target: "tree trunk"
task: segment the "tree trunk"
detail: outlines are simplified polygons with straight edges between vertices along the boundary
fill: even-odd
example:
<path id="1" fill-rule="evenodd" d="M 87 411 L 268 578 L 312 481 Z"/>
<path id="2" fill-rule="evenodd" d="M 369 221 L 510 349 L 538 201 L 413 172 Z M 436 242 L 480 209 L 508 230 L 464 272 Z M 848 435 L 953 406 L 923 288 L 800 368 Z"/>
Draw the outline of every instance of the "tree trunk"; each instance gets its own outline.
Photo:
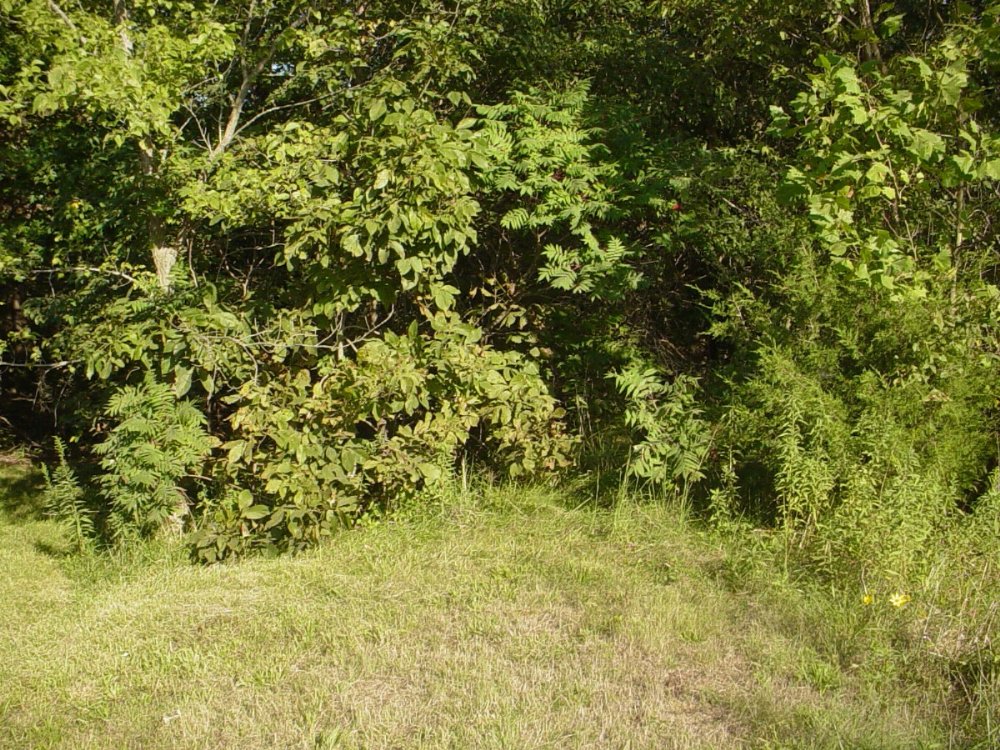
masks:
<path id="1" fill-rule="evenodd" d="M 154 267 L 160 288 L 167 292 L 170 288 L 170 276 L 178 256 L 177 247 L 169 241 L 163 217 L 151 212 L 147 218 L 147 233 Z M 124 0 L 114 0 L 114 11 L 115 21 L 119 28 L 121 46 L 128 58 L 133 57 L 134 45 L 128 31 L 129 12 Z M 147 140 L 139 144 L 139 160 L 143 176 L 156 178 L 157 166 L 157 157 L 155 148 L 151 141 Z"/>
<path id="2" fill-rule="evenodd" d="M 882 58 L 878 42 L 878 38 L 873 23 L 869 0 L 858 0 L 859 14 L 860 17 L 859 24 L 864 34 L 864 42 L 861 56 L 863 61 L 877 61 L 881 62 Z"/>

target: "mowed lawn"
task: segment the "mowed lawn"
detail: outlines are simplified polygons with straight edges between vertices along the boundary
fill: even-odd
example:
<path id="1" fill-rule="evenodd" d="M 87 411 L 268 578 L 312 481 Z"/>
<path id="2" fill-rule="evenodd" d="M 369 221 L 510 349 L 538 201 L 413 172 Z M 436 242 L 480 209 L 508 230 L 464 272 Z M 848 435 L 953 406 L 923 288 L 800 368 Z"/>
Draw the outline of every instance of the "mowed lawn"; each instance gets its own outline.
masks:
<path id="1" fill-rule="evenodd" d="M 155 545 L 122 559 L 68 554 L 55 524 L 37 517 L 36 493 L 24 467 L 0 466 L 0 650 L 0 748 L 547 748 L 930 747 L 947 736 L 916 692 L 892 688 L 866 668 L 863 654 L 845 654 L 844 635 L 813 610 L 815 593 L 752 594 L 740 584 L 726 547 L 667 507 L 631 503 L 612 511 L 578 506 L 547 490 L 484 491 L 426 515 L 344 532 L 321 549 L 292 558 L 257 559 L 206 568 L 188 564 L 181 549 Z"/>

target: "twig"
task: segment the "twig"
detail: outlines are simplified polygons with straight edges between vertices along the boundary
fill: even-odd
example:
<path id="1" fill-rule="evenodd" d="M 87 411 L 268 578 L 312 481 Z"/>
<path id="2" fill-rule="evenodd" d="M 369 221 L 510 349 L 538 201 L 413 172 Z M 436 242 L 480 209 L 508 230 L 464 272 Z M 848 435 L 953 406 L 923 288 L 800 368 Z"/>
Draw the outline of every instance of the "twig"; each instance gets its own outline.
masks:
<path id="1" fill-rule="evenodd" d="M 78 29 L 74 23 L 70 18 L 59 6 L 54 0 L 48 0 L 48 4 L 51 10 L 58 15 L 63 22 L 76 34 L 79 33 Z"/>
<path id="2" fill-rule="evenodd" d="M 104 274 L 119 277 L 133 284 L 139 284 L 138 279 L 124 272 L 94 267 L 76 266 L 78 267 L 72 267 L 48 269 L 39 269 L 29 272 L 33 275 L 38 275 L 47 274 L 49 275 L 62 273 L 67 271 L 81 273 L 93 273 Z"/>
<path id="3" fill-rule="evenodd" d="M 30 369 L 34 368 L 39 369 L 56 369 L 69 366 L 75 364 L 81 364 L 84 360 L 63 360 L 63 361 L 52 363 L 16 363 L 0 361 L 0 368 L 19 368 Z"/>
<path id="4" fill-rule="evenodd" d="M 219 140 L 209 155 L 209 160 L 214 161 L 226 150 L 237 134 L 244 106 L 249 95 L 258 78 L 265 68 L 271 64 L 280 41 L 280 33 L 271 42 L 270 47 L 250 70 L 245 70 L 239 89 L 234 98 L 224 130 L 220 135 Z M 296 30 L 308 20 L 308 13 L 303 13 L 291 23 L 286 30 Z"/>

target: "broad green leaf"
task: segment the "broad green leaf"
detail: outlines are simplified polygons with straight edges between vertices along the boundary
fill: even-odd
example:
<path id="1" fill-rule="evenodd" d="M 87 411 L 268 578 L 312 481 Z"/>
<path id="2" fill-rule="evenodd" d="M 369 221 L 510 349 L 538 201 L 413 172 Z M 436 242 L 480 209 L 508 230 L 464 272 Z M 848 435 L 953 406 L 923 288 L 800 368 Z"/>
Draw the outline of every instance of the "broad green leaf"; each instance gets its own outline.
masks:
<path id="1" fill-rule="evenodd" d="M 368 114 L 370 121 L 375 122 L 379 120 L 387 111 L 385 100 L 381 98 L 378 98 L 373 101 L 369 107 Z"/>
<path id="2" fill-rule="evenodd" d="M 174 368 L 175 377 L 174 382 L 174 393 L 179 398 L 183 397 L 190 389 L 192 382 L 193 369 L 179 365 Z"/>
<path id="3" fill-rule="evenodd" d="M 419 469 L 424 479 L 431 482 L 435 482 L 441 479 L 442 473 L 440 467 L 433 463 L 427 462 L 419 463 Z"/>
<path id="4" fill-rule="evenodd" d="M 253 505 L 242 512 L 242 517 L 248 520 L 258 520 L 267 517 L 271 511 L 266 505 Z"/>

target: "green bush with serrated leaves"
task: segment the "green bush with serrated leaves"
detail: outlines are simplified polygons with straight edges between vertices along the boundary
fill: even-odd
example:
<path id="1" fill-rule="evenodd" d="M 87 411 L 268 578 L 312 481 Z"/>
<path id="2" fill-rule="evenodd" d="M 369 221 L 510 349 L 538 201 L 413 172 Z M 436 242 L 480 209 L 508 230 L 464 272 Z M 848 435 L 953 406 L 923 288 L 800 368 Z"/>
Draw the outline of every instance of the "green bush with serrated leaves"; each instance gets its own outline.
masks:
<path id="1" fill-rule="evenodd" d="M 436 315 L 429 333 L 421 333 L 415 323 L 403 334 L 388 332 L 361 345 L 354 358 L 325 357 L 311 369 L 288 370 L 262 383 L 249 383 L 228 400 L 236 407 L 230 419 L 231 439 L 222 446 L 227 456 L 216 465 L 220 482 L 228 491 L 208 505 L 195 543 L 200 557 L 212 561 L 253 548 L 298 549 L 316 542 L 365 511 L 392 509 L 419 497 L 430 498 L 449 481 L 460 454 L 478 452 L 511 477 L 531 477 L 566 464 L 571 442 L 558 424 L 561 412 L 534 365 L 517 353 L 499 351 L 479 341 L 482 332 L 447 314 Z"/>

